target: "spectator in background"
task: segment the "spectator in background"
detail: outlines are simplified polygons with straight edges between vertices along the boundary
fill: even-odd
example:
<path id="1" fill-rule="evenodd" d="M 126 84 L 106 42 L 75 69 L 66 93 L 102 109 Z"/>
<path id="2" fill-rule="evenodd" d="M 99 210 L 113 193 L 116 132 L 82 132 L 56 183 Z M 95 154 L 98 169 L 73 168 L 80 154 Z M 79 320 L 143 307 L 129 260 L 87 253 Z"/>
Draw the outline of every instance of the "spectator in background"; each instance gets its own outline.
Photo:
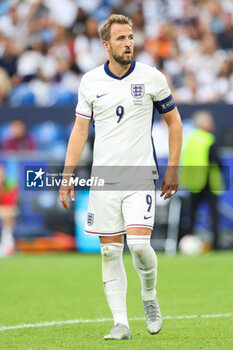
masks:
<path id="1" fill-rule="evenodd" d="M 184 83 L 181 87 L 176 89 L 174 95 L 176 99 L 177 103 L 182 103 L 187 104 L 192 103 L 196 103 L 198 99 L 197 92 L 198 85 L 196 79 L 195 75 L 193 73 L 189 73 L 184 77 L 182 77 L 182 79 L 184 82 Z"/>
<path id="2" fill-rule="evenodd" d="M 196 51 L 187 58 L 184 64 L 186 71 L 192 72 L 195 76 L 197 81 L 198 86 L 197 93 L 196 97 L 198 102 L 205 103 L 209 103 L 216 102 L 217 98 L 216 92 L 213 88 L 213 84 L 214 84 L 221 66 L 222 62 L 222 58 L 218 55 L 217 50 L 217 44 L 216 39 L 214 35 L 210 33 L 205 33 L 202 37 L 200 41 L 200 45 Z"/>
<path id="3" fill-rule="evenodd" d="M 145 48 L 146 48 L 150 51 L 152 56 L 154 57 L 154 61 L 159 63 L 160 62 L 171 57 L 172 49 L 173 35 L 173 26 L 167 23 L 163 23 L 160 27 L 158 34 L 155 38 L 148 39 L 145 44 Z"/>
<path id="4" fill-rule="evenodd" d="M 36 148 L 36 144 L 34 139 L 31 135 L 27 130 L 25 123 L 21 120 L 20 119 L 16 119 L 11 122 L 9 128 L 9 137 L 4 140 L 2 146 L 2 150 L 5 152 L 17 152 L 34 151 Z"/>
<path id="5" fill-rule="evenodd" d="M 133 14 L 132 18 L 134 26 L 134 34 L 135 46 L 140 48 L 143 47 L 146 39 L 145 30 L 145 23 L 142 9 L 139 7 Z"/>
<path id="6" fill-rule="evenodd" d="M 208 1 L 206 5 L 207 11 L 206 15 L 208 16 L 206 18 L 211 30 L 213 34 L 217 34 L 223 31 L 224 30 L 223 15 L 223 9 L 219 1 L 215 0 L 211 0 L 213 1 Z"/>
<path id="7" fill-rule="evenodd" d="M 17 72 L 17 66 L 18 56 L 20 52 L 19 47 L 12 41 L 8 38 L 4 37 L 2 37 L 2 55 L 0 58 L 0 66 L 5 70 L 12 81 L 13 86 L 14 85 L 14 81 L 19 79 L 16 78 Z"/>
<path id="8" fill-rule="evenodd" d="M 48 8 L 44 2 L 44 0 L 37 0 L 37 1 L 33 3 L 29 10 L 27 18 L 27 23 L 28 23 L 27 27 L 29 35 L 33 37 L 34 36 L 38 36 L 43 43 L 43 44 L 47 44 L 52 42 L 54 39 L 54 21 L 50 14 L 49 8 Z"/>
<path id="9" fill-rule="evenodd" d="M 56 23 L 60 26 L 64 27 L 65 28 L 70 28 L 73 24 L 75 20 L 77 10 L 79 1 L 67 0 L 46 0 L 46 2 L 44 1 L 48 7 L 50 11 L 51 18 L 53 18 Z M 93 2 L 93 0 L 90 1 Z M 87 2 L 86 0 L 84 1 Z"/>
<path id="10" fill-rule="evenodd" d="M 0 17 L 0 32 L 5 36 L 14 42 L 19 44 L 20 46 L 24 47 L 25 41 L 27 37 L 27 21 L 23 20 L 19 15 L 17 7 L 11 5 L 11 6 L 8 13 L 3 16 Z"/>
<path id="11" fill-rule="evenodd" d="M 0 238 L 1 236 L 0 243 L 0 258 L 13 254 L 15 250 L 15 244 L 13 234 L 14 229 L 15 225 L 15 219 L 17 210 L 16 206 L 18 199 L 18 188 L 14 185 L 9 182 L 6 178 L 5 169 L 2 164 L 0 167 L 0 215 L 1 233 Z"/>
<path id="12" fill-rule="evenodd" d="M 17 68 L 17 72 L 18 74 L 21 78 L 23 82 L 29 82 L 37 76 L 41 64 L 42 58 L 42 53 L 43 45 L 41 40 L 39 37 L 35 37 L 31 39 L 31 43 L 27 48 L 27 49 L 20 54 L 18 58 Z"/>
<path id="13" fill-rule="evenodd" d="M 4 104 L 6 101 L 9 93 L 11 89 L 11 82 L 9 77 L 7 73 L 4 69 L 0 67 L 0 104 Z"/>
<path id="14" fill-rule="evenodd" d="M 65 60 L 70 61 L 72 57 L 72 53 L 70 47 L 70 40 L 68 33 L 66 29 L 60 26 L 57 25 L 54 27 L 55 33 L 54 39 L 49 48 L 48 53 L 56 58 L 64 59 Z"/>
<path id="15" fill-rule="evenodd" d="M 218 43 L 221 48 L 225 50 L 232 50 L 233 46 L 233 21 L 232 16 L 230 13 L 226 13 L 223 15 L 224 25 L 224 30 L 219 33 L 217 39 L 218 39 Z"/>
<path id="16" fill-rule="evenodd" d="M 82 7 L 79 7 L 77 10 L 76 17 L 73 25 L 71 29 L 72 33 L 72 34 L 76 36 L 76 35 L 83 34 L 85 30 L 85 23 L 87 19 L 87 15 Z"/>
<path id="17" fill-rule="evenodd" d="M 99 41 L 98 26 L 98 21 L 93 17 L 89 17 L 85 24 L 85 34 L 77 36 L 74 42 L 74 50 L 76 58 L 76 63 L 80 70 L 84 73 L 90 70 L 103 63 L 106 59 L 106 55 L 103 49 L 100 45 Z"/>
<path id="18" fill-rule="evenodd" d="M 138 10 L 138 7 L 141 1 L 139 0 L 132 1 L 130 0 L 124 0 L 120 1 L 117 1 L 116 4 L 116 9 L 119 14 L 122 13 L 126 14 L 124 15 L 131 17 L 134 12 Z"/>
<path id="19" fill-rule="evenodd" d="M 229 103 L 233 103 L 233 97 L 231 89 L 231 84 L 233 83 L 233 79 L 231 83 L 231 76 L 233 72 L 233 61 L 226 59 L 222 64 L 219 71 L 216 81 L 213 87 L 215 90 L 219 100 L 224 101 Z"/>
<path id="20" fill-rule="evenodd" d="M 202 201 L 207 201 L 211 212 L 211 227 L 213 235 L 213 249 L 219 249 L 220 247 L 219 227 L 218 198 L 219 194 L 221 194 L 223 189 L 223 181 L 221 171 L 222 166 L 213 134 L 214 128 L 214 121 L 212 115 L 206 111 L 198 111 L 193 116 L 193 120 L 196 128 L 184 141 L 181 160 L 182 167 L 180 177 L 181 184 L 190 191 L 190 228 L 189 232 L 193 234 L 198 207 Z"/>

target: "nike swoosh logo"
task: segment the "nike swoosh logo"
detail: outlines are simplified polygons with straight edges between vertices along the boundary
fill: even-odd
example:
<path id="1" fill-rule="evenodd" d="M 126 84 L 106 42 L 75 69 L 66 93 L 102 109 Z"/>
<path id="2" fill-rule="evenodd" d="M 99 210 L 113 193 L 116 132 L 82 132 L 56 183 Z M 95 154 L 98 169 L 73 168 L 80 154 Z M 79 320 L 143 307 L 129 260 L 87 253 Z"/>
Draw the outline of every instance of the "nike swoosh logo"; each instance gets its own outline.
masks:
<path id="1" fill-rule="evenodd" d="M 106 283 L 107 283 L 115 281 L 117 279 L 113 279 L 111 280 L 103 281 L 104 286 Z"/>
<path id="2" fill-rule="evenodd" d="M 109 93 L 105 93 L 105 94 L 98 95 L 97 93 L 96 97 L 99 98 L 100 98 L 108 94 Z"/>
<path id="3" fill-rule="evenodd" d="M 145 220 L 151 218 L 153 217 L 151 216 L 147 216 L 149 217 L 145 216 L 144 217 Z"/>

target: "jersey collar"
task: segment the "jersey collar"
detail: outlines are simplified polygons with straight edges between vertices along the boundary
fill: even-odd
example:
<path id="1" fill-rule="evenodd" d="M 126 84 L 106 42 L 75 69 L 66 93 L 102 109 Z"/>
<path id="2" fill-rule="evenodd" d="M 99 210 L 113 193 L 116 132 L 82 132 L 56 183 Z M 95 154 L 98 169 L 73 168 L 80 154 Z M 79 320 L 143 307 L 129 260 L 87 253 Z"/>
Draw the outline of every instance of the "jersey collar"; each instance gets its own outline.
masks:
<path id="1" fill-rule="evenodd" d="M 116 75 L 111 72 L 108 65 L 109 65 L 109 60 L 105 63 L 104 67 L 104 71 L 105 69 L 106 74 L 115 79 L 120 80 L 124 79 L 125 78 L 130 74 L 131 74 L 135 67 L 136 63 L 136 62 L 137 61 L 133 60 L 130 67 L 126 73 L 121 77 L 116 76 Z"/>

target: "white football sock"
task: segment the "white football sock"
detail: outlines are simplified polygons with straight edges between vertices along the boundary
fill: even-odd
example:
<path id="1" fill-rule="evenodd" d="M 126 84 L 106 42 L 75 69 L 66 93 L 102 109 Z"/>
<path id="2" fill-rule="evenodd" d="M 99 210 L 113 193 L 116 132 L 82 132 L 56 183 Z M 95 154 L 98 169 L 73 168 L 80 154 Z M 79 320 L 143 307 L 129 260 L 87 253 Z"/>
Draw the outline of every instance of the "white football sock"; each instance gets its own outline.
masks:
<path id="1" fill-rule="evenodd" d="M 114 321 L 114 325 L 121 323 L 129 327 L 127 313 L 126 303 L 127 283 L 127 279 L 124 266 L 122 257 L 124 245 L 120 243 L 105 243 L 101 244 L 102 264 L 102 272 L 103 284 L 106 297 L 111 311 L 113 315 Z"/>
<path id="2" fill-rule="evenodd" d="M 127 237 L 127 243 L 132 255 L 133 261 L 134 266 L 140 278 L 142 287 L 142 291 L 141 292 L 143 301 L 154 300 L 156 296 L 156 292 L 155 288 L 157 277 L 157 257 L 153 249 L 150 244 L 150 235 L 145 236 L 129 235 Z"/>

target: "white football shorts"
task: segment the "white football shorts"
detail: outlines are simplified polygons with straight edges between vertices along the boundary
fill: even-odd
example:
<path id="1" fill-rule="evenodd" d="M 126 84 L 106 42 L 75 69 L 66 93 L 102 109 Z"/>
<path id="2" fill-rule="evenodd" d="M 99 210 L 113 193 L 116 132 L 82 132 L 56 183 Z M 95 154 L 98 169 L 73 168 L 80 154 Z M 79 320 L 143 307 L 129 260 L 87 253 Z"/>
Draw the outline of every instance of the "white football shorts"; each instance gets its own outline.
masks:
<path id="1" fill-rule="evenodd" d="M 127 229 L 133 227 L 140 227 L 153 229 L 155 210 L 155 188 L 154 181 L 152 180 L 147 183 L 149 183 L 148 190 L 131 191 L 127 190 L 122 191 L 120 190 L 90 191 L 87 219 L 85 227 L 85 233 L 88 234 L 102 236 L 109 236 L 125 234 Z M 110 188 L 114 188 L 114 184 L 110 184 Z"/>

